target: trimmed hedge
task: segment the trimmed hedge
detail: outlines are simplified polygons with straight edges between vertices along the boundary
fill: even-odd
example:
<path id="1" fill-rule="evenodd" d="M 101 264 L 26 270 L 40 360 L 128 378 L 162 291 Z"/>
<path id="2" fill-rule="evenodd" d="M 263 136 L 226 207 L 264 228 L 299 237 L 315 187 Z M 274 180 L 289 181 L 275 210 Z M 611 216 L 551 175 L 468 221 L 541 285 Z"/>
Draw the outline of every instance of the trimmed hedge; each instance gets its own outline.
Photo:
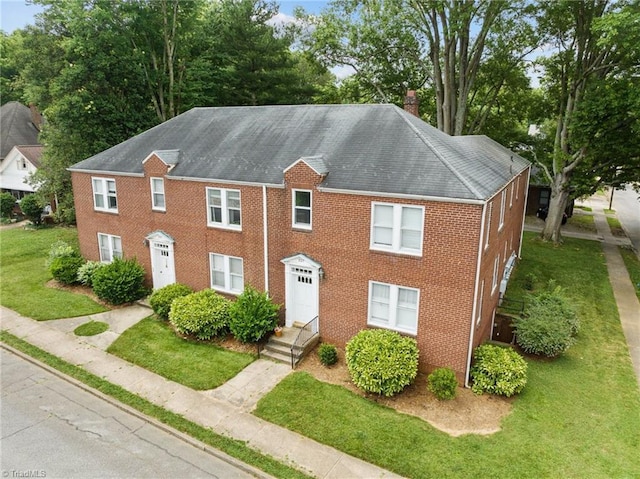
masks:
<path id="1" fill-rule="evenodd" d="M 415 340 L 401 335 L 393 331 L 378 329 L 380 330 L 364 330 L 355 335 L 346 345 L 346 362 L 353 381 L 356 386 L 368 392 L 391 396 L 401 391 L 416 378 L 418 367 L 418 348 Z"/>
<path id="2" fill-rule="evenodd" d="M 338 361 L 338 355 L 336 347 L 334 345 L 326 343 L 322 343 L 318 348 L 318 356 L 321 363 L 326 366 L 330 366 L 334 364 Z"/>
<path id="3" fill-rule="evenodd" d="M 178 283 L 174 283 L 153 291 L 149 299 L 150 306 L 158 317 L 164 320 L 168 320 L 172 302 L 177 298 L 189 295 L 193 293 L 193 289 L 186 285 Z"/>
<path id="4" fill-rule="evenodd" d="M 437 368 L 428 377 L 427 389 L 435 395 L 438 400 L 450 400 L 456 398 L 458 384 L 455 372 L 450 368 Z"/>
<path id="5" fill-rule="evenodd" d="M 16 201 L 15 197 L 10 193 L 6 192 L 2 192 L 0 195 L 0 218 L 11 218 Z"/>
<path id="6" fill-rule="evenodd" d="M 474 351 L 474 363 L 471 369 L 470 374 L 473 381 L 472 390 L 475 394 L 489 393 L 509 397 L 522 391 L 527 381 L 527 364 L 523 357 L 511 348 L 488 344 L 484 344 L 477 347 Z"/>
<path id="7" fill-rule="evenodd" d="M 20 202 L 20 208 L 24 215 L 35 225 L 40 225 L 42 222 L 42 215 L 44 208 L 42 202 L 39 197 L 35 194 L 29 194 L 23 198 Z"/>
<path id="8" fill-rule="evenodd" d="M 201 340 L 208 340 L 225 332 L 228 326 L 230 302 L 213 290 L 207 289 L 174 299 L 169 314 L 169 320 L 180 334 L 192 335 Z"/>
<path id="9" fill-rule="evenodd" d="M 130 259 L 124 260 L 116 257 L 112 262 L 97 269 L 92 276 L 93 289 L 95 294 L 101 299 L 115 305 L 132 302 L 145 296 L 148 292 L 144 287 L 145 272 L 142 266 L 134 259 Z"/>
<path id="10" fill-rule="evenodd" d="M 236 301 L 231 303 L 229 307 L 229 328 L 236 339 L 244 343 L 257 342 L 268 333 L 274 330 L 278 322 L 278 318 L 277 314 L 281 306 L 273 303 L 266 292 L 261 292 L 249 285 L 246 285 L 244 291 L 237 297 Z"/>

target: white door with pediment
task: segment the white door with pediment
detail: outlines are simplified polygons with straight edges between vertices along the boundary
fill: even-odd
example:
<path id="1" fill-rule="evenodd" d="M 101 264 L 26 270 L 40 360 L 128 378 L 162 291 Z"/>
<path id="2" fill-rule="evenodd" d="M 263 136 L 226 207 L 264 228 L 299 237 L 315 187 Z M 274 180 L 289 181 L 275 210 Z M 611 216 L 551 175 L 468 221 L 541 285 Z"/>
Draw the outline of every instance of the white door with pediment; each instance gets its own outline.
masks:
<path id="1" fill-rule="evenodd" d="M 152 270 L 153 288 L 158 289 L 176 282 L 174 256 L 173 240 L 167 235 L 152 234 L 146 238 L 149 242 L 151 258 Z"/>
<path id="2" fill-rule="evenodd" d="M 286 297 L 286 326 L 291 327 L 294 322 L 305 324 L 318 316 L 319 310 L 319 275 L 320 265 L 302 254 L 294 257 L 283 260 L 285 265 Z M 317 321 L 316 323 L 315 332 L 317 332 Z"/>

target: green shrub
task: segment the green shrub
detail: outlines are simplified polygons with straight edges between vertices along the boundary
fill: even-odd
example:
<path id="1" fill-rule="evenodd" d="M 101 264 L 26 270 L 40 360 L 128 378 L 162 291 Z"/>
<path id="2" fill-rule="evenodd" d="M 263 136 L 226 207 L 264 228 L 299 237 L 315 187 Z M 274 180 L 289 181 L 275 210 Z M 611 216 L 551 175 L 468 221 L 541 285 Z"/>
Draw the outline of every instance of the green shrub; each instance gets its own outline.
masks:
<path id="1" fill-rule="evenodd" d="M 79 268 L 83 265 L 84 261 L 80 256 L 62 256 L 54 259 L 49 268 L 54 279 L 64 284 L 69 285 L 77 283 L 78 273 Z"/>
<path id="2" fill-rule="evenodd" d="M 40 225 L 42 221 L 42 215 L 44 207 L 39 197 L 35 194 L 29 194 L 23 198 L 20 202 L 20 208 L 24 215 L 35 225 Z"/>
<path id="3" fill-rule="evenodd" d="M 503 347 L 484 343 L 474 350 L 474 363 L 471 369 L 470 374 L 473 381 L 472 391 L 477 394 L 487 393 L 505 396 L 509 397 L 522 391 L 527 381 L 527 363 L 516 351 L 508 347 Z"/>
<path id="4" fill-rule="evenodd" d="M 458 384 L 455 372 L 449 368 L 437 368 L 428 377 L 427 389 L 435 395 L 438 400 L 450 400 L 456 398 Z"/>
<path id="5" fill-rule="evenodd" d="M 579 329 L 579 321 L 575 312 L 563 294 L 561 288 L 551 284 L 547 290 L 529 298 L 524 317 L 514 319 L 514 330 L 516 334 L 516 342 L 527 353 L 551 357 L 555 357 L 563 353 L 575 343 L 575 336 Z"/>
<path id="6" fill-rule="evenodd" d="M 174 283 L 153 291 L 149 299 L 150 305 L 156 315 L 161 319 L 166 320 L 169 318 L 169 314 L 173 300 L 179 297 L 182 297 L 193 293 L 193 289 L 186 285 L 178 283 Z"/>
<path id="7" fill-rule="evenodd" d="M 48 257 L 44 265 L 48 268 L 50 267 L 52 263 L 56 258 L 65 257 L 80 256 L 79 252 L 67 243 L 61 240 L 58 240 L 52 244 L 50 248 Z"/>
<path id="8" fill-rule="evenodd" d="M 0 194 L 0 218 L 11 218 L 16 201 L 15 197 L 10 193 L 4 192 Z"/>
<path id="9" fill-rule="evenodd" d="M 91 287 L 93 283 L 93 277 L 96 271 L 100 268 L 105 264 L 98 261 L 86 261 L 78 270 L 77 277 L 77 281 L 84 285 Z"/>
<path id="10" fill-rule="evenodd" d="M 180 333 L 194 336 L 202 340 L 206 340 L 221 334 L 226 330 L 229 320 L 229 310 L 230 302 L 226 299 L 212 290 L 207 289 L 174 299 L 169 314 L 169 320 Z"/>
<path id="11" fill-rule="evenodd" d="M 418 362 L 418 349 L 415 339 L 402 336 L 395 332 L 381 329 L 379 330 L 364 330 L 355 335 L 346 345 L 346 362 L 353 381 L 356 386 L 368 392 L 392 396 L 401 391 L 414 380 L 417 374 Z"/>
<path id="12" fill-rule="evenodd" d="M 281 306 L 274 303 L 265 292 L 259 292 L 248 284 L 244 290 L 229 307 L 229 327 L 235 338 L 244 343 L 255 342 L 259 341 L 264 335 L 273 330 L 277 324 L 278 318 L 277 313 Z"/>
<path id="13" fill-rule="evenodd" d="M 95 271 L 92 278 L 93 288 L 96 295 L 101 299 L 115 305 L 131 302 L 141 298 L 145 296 L 147 292 L 144 286 L 145 272 L 141 265 L 134 259 L 125 259 L 115 258 L 114 261 L 99 268 Z"/>
<path id="14" fill-rule="evenodd" d="M 523 286 L 525 290 L 532 291 L 534 290 L 536 282 L 537 282 L 537 276 L 533 273 L 531 272 L 526 274 L 524 278 L 524 282 Z"/>
<path id="15" fill-rule="evenodd" d="M 338 359 L 338 355 L 336 347 L 333 345 L 325 343 L 321 343 L 318 349 L 318 356 L 322 364 L 326 366 L 330 366 L 336 363 Z"/>

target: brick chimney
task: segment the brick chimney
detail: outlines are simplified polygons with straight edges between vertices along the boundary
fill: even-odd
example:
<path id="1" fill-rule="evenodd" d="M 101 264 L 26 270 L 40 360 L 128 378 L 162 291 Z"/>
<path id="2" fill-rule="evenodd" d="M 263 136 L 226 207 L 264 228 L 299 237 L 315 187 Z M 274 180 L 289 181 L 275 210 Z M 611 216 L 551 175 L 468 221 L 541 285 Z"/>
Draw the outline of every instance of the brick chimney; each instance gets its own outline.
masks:
<path id="1" fill-rule="evenodd" d="M 37 107 L 34 103 L 30 103 L 29 106 L 31 113 L 31 117 L 33 125 L 37 128 L 38 131 L 42 131 L 42 115 L 39 111 Z"/>
<path id="2" fill-rule="evenodd" d="M 404 110 L 412 114 L 417 117 L 420 117 L 419 112 L 419 100 L 416 94 L 416 90 L 408 90 L 406 96 L 404 100 Z"/>

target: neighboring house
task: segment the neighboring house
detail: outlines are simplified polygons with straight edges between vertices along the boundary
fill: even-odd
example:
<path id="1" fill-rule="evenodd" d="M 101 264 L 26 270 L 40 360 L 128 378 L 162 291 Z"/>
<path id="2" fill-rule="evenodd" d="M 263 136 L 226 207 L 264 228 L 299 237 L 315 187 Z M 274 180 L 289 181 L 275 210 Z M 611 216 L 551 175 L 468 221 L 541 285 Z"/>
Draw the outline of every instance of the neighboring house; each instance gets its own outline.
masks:
<path id="1" fill-rule="evenodd" d="M 17 200 L 21 200 L 25 195 L 33 193 L 35 190 L 33 186 L 28 183 L 29 176 L 39 168 L 43 147 L 39 145 L 34 146 L 14 146 L 0 164 L 0 186 L 3 192 L 10 192 Z"/>
<path id="2" fill-rule="evenodd" d="M 38 136 L 42 122 L 42 118 L 35 107 L 27 107 L 17 102 L 8 102 L 0 107 L 0 186 L 3 192 L 9 192 L 15 196 L 18 201 L 26 195 L 34 192 L 33 187 L 27 183 L 27 177 L 38 169 L 43 148 L 38 141 Z"/>
<path id="3" fill-rule="evenodd" d="M 342 346 L 362 328 L 388 328 L 417 339 L 423 371 L 440 366 L 453 367 L 461 381 L 467 380 L 472 348 L 489 338 L 499 297 L 520 249 L 530 163 L 485 136 L 450 137 L 394 105 L 318 105 L 249 107 L 195 108 L 71 167 L 80 247 L 85 258 L 108 262 L 117 257 L 135 257 L 146 267 L 149 284 L 156 288 L 178 281 L 197 289 L 212 288 L 233 298 L 248 284 L 265 291 L 284 306 L 287 326 L 318 317 L 317 327 L 323 340 Z"/>
<path id="4" fill-rule="evenodd" d="M 548 209 L 551 195 L 551 188 L 548 182 L 544 180 L 543 173 L 536 165 L 532 166 L 531 175 L 527 198 L 526 215 L 533 215 L 535 216 L 540 209 Z M 574 198 L 569 198 L 568 203 L 565 209 L 565 214 L 570 218 L 573 214 L 573 210 L 575 201 Z"/>

